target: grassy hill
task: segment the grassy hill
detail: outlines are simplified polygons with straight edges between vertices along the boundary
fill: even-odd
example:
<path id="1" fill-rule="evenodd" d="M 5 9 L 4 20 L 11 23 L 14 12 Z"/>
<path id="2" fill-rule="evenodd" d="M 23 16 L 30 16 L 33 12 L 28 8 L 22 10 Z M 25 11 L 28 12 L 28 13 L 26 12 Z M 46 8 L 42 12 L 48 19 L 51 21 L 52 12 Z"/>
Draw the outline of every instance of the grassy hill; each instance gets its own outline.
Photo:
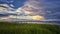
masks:
<path id="1" fill-rule="evenodd" d="M 4 22 L 0 22 L 0 34 L 60 34 L 60 29 L 58 25 L 45 24 L 33 24 L 21 23 L 12 23 Z"/>

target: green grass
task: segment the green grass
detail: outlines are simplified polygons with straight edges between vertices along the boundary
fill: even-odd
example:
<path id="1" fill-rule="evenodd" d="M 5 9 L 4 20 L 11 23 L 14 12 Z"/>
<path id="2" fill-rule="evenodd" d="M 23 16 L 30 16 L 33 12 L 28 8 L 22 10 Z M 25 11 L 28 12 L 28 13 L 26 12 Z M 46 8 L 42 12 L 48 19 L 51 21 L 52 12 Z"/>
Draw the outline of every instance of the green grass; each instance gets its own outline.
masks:
<path id="1" fill-rule="evenodd" d="M 4 22 L 0 22 L 0 34 L 60 34 L 60 29 L 58 25 L 54 25 L 46 24 L 33 24 L 21 23 L 12 23 Z"/>

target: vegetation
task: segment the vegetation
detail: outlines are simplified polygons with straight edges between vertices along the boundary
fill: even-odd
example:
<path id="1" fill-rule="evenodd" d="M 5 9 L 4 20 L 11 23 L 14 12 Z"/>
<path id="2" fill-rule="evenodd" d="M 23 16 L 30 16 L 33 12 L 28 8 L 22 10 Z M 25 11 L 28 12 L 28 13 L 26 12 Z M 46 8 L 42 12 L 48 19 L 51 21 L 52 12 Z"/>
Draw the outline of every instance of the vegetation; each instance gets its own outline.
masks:
<path id="1" fill-rule="evenodd" d="M 0 22 L 0 34 L 60 34 L 60 27 L 57 25 L 45 24 L 33 24 L 21 23 L 13 23 L 9 22 L 11 23 L 5 22 Z"/>

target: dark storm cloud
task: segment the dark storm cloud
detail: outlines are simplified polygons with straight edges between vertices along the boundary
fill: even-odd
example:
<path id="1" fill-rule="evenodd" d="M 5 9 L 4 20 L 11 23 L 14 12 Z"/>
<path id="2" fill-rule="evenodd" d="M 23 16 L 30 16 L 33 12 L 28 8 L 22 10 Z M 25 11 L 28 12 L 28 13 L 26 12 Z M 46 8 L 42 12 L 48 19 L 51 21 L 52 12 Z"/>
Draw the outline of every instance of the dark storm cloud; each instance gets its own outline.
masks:
<path id="1" fill-rule="evenodd" d="M 45 19 L 60 19 L 60 0 L 31 0 L 26 3 L 29 3 L 31 7 L 28 8 L 28 9 L 31 9 L 31 10 L 28 11 L 32 11 L 33 13 L 32 15 L 35 14 L 35 15 L 41 15 L 45 17 Z M 33 6 L 33 7 L 32 6 Z M 32 9 L 33 8 L 33 9 Z M 36 9 L 37 8 L 37 9 Z"/>
<path id="2" fill-rule="evenodd" d="M 46 14 L 44 15 L 46 19 L 60 19 L 60 0 L 46 0 L 44 4 L 43 5 L 45 6 L 41 6 L 44 8 Z"/>

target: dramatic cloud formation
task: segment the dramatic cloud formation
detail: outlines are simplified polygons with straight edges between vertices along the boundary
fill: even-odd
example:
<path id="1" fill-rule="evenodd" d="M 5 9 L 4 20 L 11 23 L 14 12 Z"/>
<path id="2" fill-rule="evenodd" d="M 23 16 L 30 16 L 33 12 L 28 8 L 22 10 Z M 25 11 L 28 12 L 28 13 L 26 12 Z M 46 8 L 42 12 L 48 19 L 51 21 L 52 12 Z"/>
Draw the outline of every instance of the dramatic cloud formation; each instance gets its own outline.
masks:
<path id="1" fill-rule="evenodd" d="M 6 20 L 11 19 L 23 19 L 36 20 L 42 20 L 53 21 L 56 20 L 54 21 L 59 21 L 60 19 L 60 0 L 17 0 L 19 1 L 15 0 L 7 0 L 9 1 L 5 0 L 4 1 L 2 0 L 0 1 L 0 18 L 3 19 L 8 19 Z M 2 14 L 3 16 L 2 18 L 1 16 Z M 5 13 L 5 17 L 4 15 Z M 2 1 L 4 2 L 1 2 Z M 4 17 L 6 18 L 3 18 Z"/>
<path id="2" fill-rule="evenodd" d="M 30 15 L 37 15 L 42 16 L 46 19 L 60 19 L 59 17 L 60 17 L 59 13 L 60 15 L 60 1 L 58 0 L 52 0 L 54 1 L 50 0 L 49 1 L 47 0 L 29 0 L 24 4 L 23 9 L 24 9 L 33 13 L 29 14 Z"/>

